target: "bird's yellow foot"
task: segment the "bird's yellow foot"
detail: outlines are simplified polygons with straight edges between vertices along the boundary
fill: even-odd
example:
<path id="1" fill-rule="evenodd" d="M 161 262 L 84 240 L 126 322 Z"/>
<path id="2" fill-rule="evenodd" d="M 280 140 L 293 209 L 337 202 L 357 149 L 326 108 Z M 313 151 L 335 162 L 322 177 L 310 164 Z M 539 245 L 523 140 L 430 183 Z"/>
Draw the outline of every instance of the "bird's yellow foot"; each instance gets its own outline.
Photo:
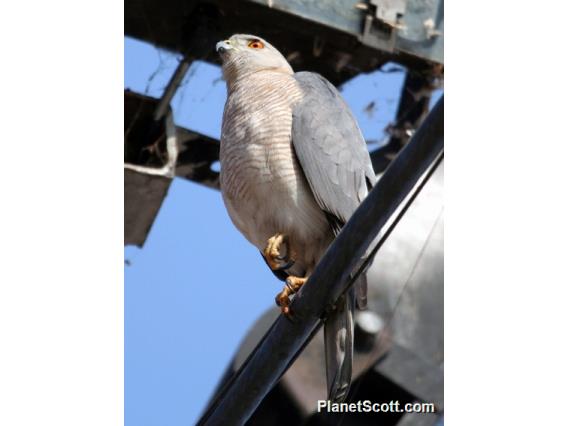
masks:
<path id="1" fill-rule="evenodd" d="M 284 234 L 278 233 L 268 239 L 268 240 L 265 248 L 263 254 L 270 268 L 275 271 L 289 269 L 294 263 L 293 254 L 288 243 L 288 236 Z"/>
<path id="2" fill-rule="evenodd" d="M 275 299 L 277 304 L 281 309 L 283 314 L 288 315 L 290 314 L 290 310 L 289 306 L 290 302 L 290 296 L 298 291 L 302 285 L 306 284 L 307 278 L 303 278 L 294 276 L 290 276 L 286 279 L 286 283 L 282 291 L 277 295 Z"/>

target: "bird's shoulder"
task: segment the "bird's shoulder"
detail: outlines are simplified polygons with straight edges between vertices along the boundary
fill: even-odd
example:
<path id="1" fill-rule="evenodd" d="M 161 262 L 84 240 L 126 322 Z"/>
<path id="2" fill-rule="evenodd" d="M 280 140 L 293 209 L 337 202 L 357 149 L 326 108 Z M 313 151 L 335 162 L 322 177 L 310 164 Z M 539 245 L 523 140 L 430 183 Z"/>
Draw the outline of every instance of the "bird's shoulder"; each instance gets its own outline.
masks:
<path id="1" fill-rule="evenodd" d="M 326 96 L 340 100 L 341 96 L 335 86 L 324 77 L 318 73 L 306 71 L 302 71 L 294 74 L 293 77 L 304 92 L 304 95 L 310 96 L 317 93 L 320 96 Z"/>

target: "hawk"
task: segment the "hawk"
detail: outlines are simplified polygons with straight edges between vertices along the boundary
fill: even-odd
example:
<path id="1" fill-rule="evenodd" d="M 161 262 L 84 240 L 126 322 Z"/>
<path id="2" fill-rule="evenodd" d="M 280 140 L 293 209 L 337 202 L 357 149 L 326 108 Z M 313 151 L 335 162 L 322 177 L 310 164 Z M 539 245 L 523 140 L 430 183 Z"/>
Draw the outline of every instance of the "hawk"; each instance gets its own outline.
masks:
<path id="1" fill-rule="evenodd" d="M 223 75 L 227 85 L 228 95 L 224 109 L 220 145 L 220 185 L 224 202 L 233 223 L 249 242 L 258 248 L 271 270 L 287 284 L 275 299 L 285 315 L 290 315 L 290 297 L 305 285 L 320 258 L 376 182 L 375 176 L 364 138 L 350 110 L 335 87 L 322 76 L 311 72 L 295 72 L 281 53 L 268 42 L 257 36 L 238 34 L 216 44 L 216 49 L 221 56 Z M 338 301 L 335 309 L 325 320 L 324 327 L 327 380 L 329 399 L 335 402 L 344 401 L 350 387 L 353 350 L 353 314 L 355 307 L 364 308 L 366 304 L 366 278 L 362 275 L 352 289 Z"/>

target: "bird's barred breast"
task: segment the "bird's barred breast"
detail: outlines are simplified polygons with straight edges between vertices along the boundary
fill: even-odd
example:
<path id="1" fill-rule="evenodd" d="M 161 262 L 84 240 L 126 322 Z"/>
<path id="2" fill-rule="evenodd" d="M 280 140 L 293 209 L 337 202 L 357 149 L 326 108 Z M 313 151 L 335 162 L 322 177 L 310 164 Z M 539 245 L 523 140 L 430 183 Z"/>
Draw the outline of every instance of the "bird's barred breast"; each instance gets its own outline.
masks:
<path id="1" fill-rule="evenodd" d="M 301 99 L 302 93 L 293 77 L 285 74 L 264 72 L 252 76 L 244 82 L 233 87 L 226 104 L 223 120 L 220 157 L 221 165 L 221 187 L 224 200 L 231 218 L 237 227 L 251 243 L 262 249 L 268 238 L 277 232 L 296 234 L 299 239 L 312 238 L 328 231 L 328 225 L 324 215 L 317 205 L 294 153 L 291 139 L 293 103 Z"/>
<path id="2" fill-rule="evenodd" d="M 273 189 L 289 190 L 290 185 L 294 184 L 297 171 L 291 142 L 292 110 L 291 101 L 302 96 L 292 77 L 285 75 L 270 78 L 269 76 L 257 75 L 236 86 L 229 96 L 224 115 L 221 142 L 222 183 L 228 194 L 244 201 L 250 200 L 251 192 L 257 185 L 265 182 L 282 186 Z"/>

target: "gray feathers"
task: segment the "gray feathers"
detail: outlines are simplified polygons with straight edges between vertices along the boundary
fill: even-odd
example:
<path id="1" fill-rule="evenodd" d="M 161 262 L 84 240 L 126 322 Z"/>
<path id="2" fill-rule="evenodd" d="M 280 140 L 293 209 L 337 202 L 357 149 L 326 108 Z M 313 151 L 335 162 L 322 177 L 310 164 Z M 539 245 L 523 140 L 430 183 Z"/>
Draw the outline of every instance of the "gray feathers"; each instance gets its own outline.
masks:
<path id="1" fill-rule="evenodd" d="M 303 72 L 294 75 L 303 93 L 303 98 L 293 107 L 292 134 L 292 142 L 297 158 L 318 205 L 325 212 L 333 232 L 337 235 L 365 197 L 376 180 L 365 141 L 357 124 L 349 109 L 334 86 L 318 74 Z M 337 303 L 336 309 L 326 318 L 324 329 L 327 381 L 330 401 L 341 402 L 346 398 L 351 382 L 352 366 L 355 298 L 360 309 L 366 307 L 367 278 L 363 275 L 358 281 Z"/>
<path id="2" fill-rule="evenodd" d="M 317 73 L 301 72 L 294 75 L 304 93 L 304 98 L 293 108 L 292 141 L 296 155 L 316 200 L 321 209 L 331 214 L 344 225 L 374 184 L 376 180 L 364 138 L 354 118 L 335 87 Z"/>
<path id="3" fill-rule="evenodd" d="M 324 325 L 324 333 L 327 383 L 328 389 L 328 397 L 331 401 L 338 402 L 344 401 L 351 385 L 354 329 L 354 291 L 352 289 L 337 302 L 336 308 L 326 319 Z"/>

